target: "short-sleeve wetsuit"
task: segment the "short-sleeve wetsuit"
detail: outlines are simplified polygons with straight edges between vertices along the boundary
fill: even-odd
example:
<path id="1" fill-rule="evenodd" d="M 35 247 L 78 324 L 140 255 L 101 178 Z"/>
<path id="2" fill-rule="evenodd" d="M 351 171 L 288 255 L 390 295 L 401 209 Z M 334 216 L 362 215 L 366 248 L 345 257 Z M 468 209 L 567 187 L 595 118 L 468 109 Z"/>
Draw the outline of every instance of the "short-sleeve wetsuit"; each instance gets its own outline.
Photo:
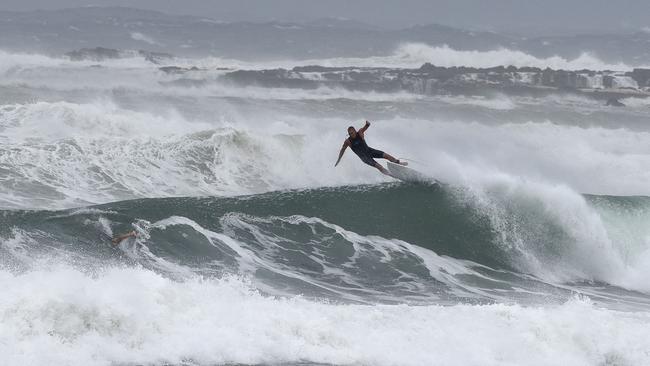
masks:
<path id="1" fill-rule="evenodd" d="M 368 146 L 365 141 L 361 134 L 357 133 L 355 138 L 348 137 L 349 144 L 352 150 L 363 162 L 369 165 L 374 167 L 378 163 L 373 159 L 379 158 L 383 158 L 385 152 L 378 150 L 374 149 Z"/>

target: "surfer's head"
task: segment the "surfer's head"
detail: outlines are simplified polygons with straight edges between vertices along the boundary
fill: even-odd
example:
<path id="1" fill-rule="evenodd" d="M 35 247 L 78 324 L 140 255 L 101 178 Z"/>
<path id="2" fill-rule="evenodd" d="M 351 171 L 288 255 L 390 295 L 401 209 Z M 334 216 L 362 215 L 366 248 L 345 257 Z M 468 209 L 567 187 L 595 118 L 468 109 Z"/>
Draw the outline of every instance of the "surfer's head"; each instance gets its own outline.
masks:
<path id="1" fill-rule="evenodd" d="M 352 126 L 349 126 L 347 130 L 349 135 L 351 138 L 355 138 L 357 134 L 357 133 L 356 129 Z"/>

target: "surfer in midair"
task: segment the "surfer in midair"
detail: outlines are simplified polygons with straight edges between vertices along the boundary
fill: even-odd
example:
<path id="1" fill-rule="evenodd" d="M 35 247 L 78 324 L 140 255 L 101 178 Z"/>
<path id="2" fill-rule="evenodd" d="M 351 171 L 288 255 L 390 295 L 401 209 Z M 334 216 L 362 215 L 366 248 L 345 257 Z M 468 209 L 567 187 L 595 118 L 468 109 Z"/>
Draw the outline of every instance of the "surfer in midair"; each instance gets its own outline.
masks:
<path id="1" fill-rule="evenodd" d="M 364 134 L 370 126 L 370 122 L 366 121 L 364 126 L 357 131 L 352 125 L 347 130 L 349 136 L 344 142 L 339 154 L 335 167 L 338 165 L 347 148 L 350 147 L 355 154 L 365 163 L 377 169 L 385 175 L 392 176 L 383 166 L 373 159 L 386 159 L 396 164 L 407 165 L 407 163 L 401 161 L 382 151 L 369 147 L 365 140 Z"/>

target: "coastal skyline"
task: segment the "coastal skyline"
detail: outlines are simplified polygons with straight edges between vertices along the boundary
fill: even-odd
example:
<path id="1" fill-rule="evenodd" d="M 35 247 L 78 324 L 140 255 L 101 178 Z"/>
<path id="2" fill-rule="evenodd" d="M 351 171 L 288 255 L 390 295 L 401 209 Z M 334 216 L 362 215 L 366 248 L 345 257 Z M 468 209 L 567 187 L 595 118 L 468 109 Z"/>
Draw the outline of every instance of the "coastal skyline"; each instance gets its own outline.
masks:
<path id="1" fill-rule="evenodd" d="M 0 11 L 21 11 L 48 10 L 90 6 L 123 6 L 161 11 L 172 14 L 204 16 L 224 21 L 243 21 L 260 22 L 273 20 L 296 22 L 312 21 L 323 18 L 343 18 L 363 22 L 379 27 L 393 29 L 433 23 L 479 30 L 488 30 L 526 34 L 559 34 L 601 32 L 629 32 L 641 30 L 650 26 L 646 16 L 650 10 L 650 2 L 634 0 L 612 2 L 600 0 L 573 0 L 569 1 L 551 0 L 542 2 L 507 0 L 497 0 L 489 2 L 477 0 L 461 0 L 453 2 L 437 0 L 430 1 L 426 0 L 385 1 L 359 0 L 348 1 L 336 0 L 324 2 L 309 0 L 276 0 L 272 1 L 254 0 L 235 1 L 231 0 L 189 0 L 182 3 L 168 0 L 137 0 L 133 1 L 119 0 L 57 0 L 53 1 L 37 0 L 5 0 L 0 7 Z"/>

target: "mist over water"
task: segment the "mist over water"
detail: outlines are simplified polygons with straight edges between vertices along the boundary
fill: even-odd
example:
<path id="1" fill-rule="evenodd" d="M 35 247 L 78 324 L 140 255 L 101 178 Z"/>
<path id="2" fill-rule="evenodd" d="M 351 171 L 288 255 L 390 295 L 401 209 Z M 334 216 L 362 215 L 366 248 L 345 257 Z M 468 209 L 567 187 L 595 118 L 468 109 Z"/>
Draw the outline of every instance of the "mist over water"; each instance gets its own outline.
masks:
<path id="1" fill-rule="evenodd" d="M 627 97 L 624 108 L 613 108 L 585 96 L 560 94 L 535 97 L 494 92 L 488 95 L 429 95 L 373 92 L 324 87 L 309 89 L 234 85 L 219 78 L 231 70 L 262 70 L 306 65 L 417 68 L 427 61 L 440 66 L 494 67 L 502 65 L 628 71 L 644 62 L 605 62 L 587 50 L 575 59 L 558 56 L 543 58 L 505 48 L 483 51 L 457 50 L 451 47 L 406 43 L 388 55 L 273 61 L 240 60 L 228 57 L 173 57 L 157 65 L 139 56 L 97 61 L 73 61 L 65 57 L 0 51 L 0 282 L 5 293 L 0 301 L 0 358 L 8 365 L 246 364 L 521 365 L 620 365 L 648 363 L 650 244 L 650 191 L 650 110 L 644 98 Z M 443 183 L 415 185 L 400 182 L 379 174 L 348 151 L 337 168 L 333 166 L 349 125 L 361 127 L 366 119 L 373 122 L 366 135 L 369 145 L 409 161 L 411 167 Z M 109 239 L 132 229 L 138 234 L 113 248 Z M 161 70 L 162 66 L 197 67 L 179 75 Z"/>

